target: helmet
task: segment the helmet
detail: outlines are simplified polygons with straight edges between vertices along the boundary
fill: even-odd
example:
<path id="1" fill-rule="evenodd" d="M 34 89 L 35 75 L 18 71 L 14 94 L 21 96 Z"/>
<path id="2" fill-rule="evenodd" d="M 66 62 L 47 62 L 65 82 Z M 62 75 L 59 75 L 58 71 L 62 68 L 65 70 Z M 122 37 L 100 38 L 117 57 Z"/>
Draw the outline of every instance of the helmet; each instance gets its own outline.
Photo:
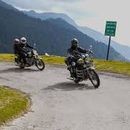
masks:
<path id="1" fill-rule="evenodd" d="M 15 38 L 14 41 L 15 44 L 20 43 L 20 40 L 17 38 Z"/>
<path id="2" fill-rule="evenodd" d="M 26 44 L 27 43 L 27 39 L 24 37 L 23 36 L 20 40 L 20 41 L 22 44 Z"/>
<path id="3" fill-rule="evenodd" d="M 73 48 L 77 48 L 79 43 L 78 39 L 74 38 L 71 40 L 71 47 Z"/>

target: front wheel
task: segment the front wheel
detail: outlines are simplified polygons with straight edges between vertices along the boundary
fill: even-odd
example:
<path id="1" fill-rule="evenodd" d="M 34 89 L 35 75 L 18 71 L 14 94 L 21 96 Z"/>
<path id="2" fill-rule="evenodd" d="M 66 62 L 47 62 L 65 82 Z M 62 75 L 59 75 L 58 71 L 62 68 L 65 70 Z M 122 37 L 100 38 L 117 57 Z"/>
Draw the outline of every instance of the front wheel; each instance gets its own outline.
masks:
<path id="1" fill-rule="evenodd" d="M 38 69 L 42 71 L 45 67 L 45 64 L 42 59 L 38 59 L 38 61 L 37 59 L 35 64 Z"/>
<path id="2" fill-rule="evenodd" d="M 91 69 L 89 70 L 88 71 L 89 79 L 95 88 L 98 88 L 100 85 L 100 80 L 98 75 L 95 70 Z"/>
<path id="3" fill-rule="evenodd" d="M 24 69 L 25 67 L 25 65 L 23 60 L 22 58 L 19 65 L 20 69 Z"/>
<path id="4" fill-rule="evenodd" d="M 20 69 L 24 69 L 25 67 L 26 66 L 20 65 Z"/>
<path id="5" fill-rule="evenodd" d="M 74 79 L 74 82 L 77 84 L 79 84 L 80 80 L 78 79 Z"/>

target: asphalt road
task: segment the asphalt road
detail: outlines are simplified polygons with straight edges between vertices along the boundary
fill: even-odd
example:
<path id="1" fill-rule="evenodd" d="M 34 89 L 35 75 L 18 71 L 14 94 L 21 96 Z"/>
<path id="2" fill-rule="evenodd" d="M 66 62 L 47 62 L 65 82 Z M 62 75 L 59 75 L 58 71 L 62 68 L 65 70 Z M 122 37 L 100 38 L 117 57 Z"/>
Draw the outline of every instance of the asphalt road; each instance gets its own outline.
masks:
<path id="1" fill-rule="evenodd" d="M 79 84 L 81 85 L 77 85 L 67 79 L 69 75 L 68 71 L 64 67 L 56 66 L 51 66 L 47 65 L 46 69 L 42 72 L 33 67 L 29 69 L 21 70 L 16 67 L 13 63 L 0 63 L 0 84 L 13 87 L 21 90 L 29 94 L 32 100 L 32 106 L 30 111 L 26 114 L 20 118 L 16 119 L 5 126 L 1 127 L 0 130 L 130 130 L 130 78 L 121 75 L 100 73 L 99 75 L 101 80 L 101 85 L 99 89 L 94 89 L 90 81 L 86 81 Z"/>

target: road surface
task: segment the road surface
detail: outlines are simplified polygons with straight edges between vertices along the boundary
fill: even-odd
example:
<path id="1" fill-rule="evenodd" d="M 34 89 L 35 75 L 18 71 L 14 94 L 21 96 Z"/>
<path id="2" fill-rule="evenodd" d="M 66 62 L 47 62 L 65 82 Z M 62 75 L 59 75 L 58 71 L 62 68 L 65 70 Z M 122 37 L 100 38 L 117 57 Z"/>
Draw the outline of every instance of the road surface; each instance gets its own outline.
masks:
<path id="1" fill-rule="evenodd" d="M 0 130 L 130 130 L 130 78 L 120 75 L 115 74 L 103 73 L 99 74 L 101 81 L 101 85 L 99 89 L 94 89 L 92 85 L 89 81 L 80 83 L 80 85 L 77 85 L 67 79 L 69 75 L 68 71 L 64 67 L 58 66 L 51 66 L 47 65 L 46 69 L 42 72 L 33 67 L 29 69 L 21 70 L 16 67 L 13 63 L 0 63 L 0 84 L 13 87 L 18 89 L 29 94 L 31 98 L 32 102 L 31 110 L 26 114 L 20 118 L 16 119 L 9 123 L 5 126 L 1 127 Z"/>

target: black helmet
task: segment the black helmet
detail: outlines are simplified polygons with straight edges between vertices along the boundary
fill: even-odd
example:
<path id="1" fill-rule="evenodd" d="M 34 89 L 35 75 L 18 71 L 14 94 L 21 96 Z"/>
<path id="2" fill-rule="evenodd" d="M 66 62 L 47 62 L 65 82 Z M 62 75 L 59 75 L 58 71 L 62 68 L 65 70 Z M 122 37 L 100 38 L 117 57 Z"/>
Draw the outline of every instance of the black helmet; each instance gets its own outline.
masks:
<path id="1" fill-rule="evenodd" d="M 79 43 L 78 39 L 74 38 L 71 40 L 71 47 L 73 48 L 77 48 Z"/>

